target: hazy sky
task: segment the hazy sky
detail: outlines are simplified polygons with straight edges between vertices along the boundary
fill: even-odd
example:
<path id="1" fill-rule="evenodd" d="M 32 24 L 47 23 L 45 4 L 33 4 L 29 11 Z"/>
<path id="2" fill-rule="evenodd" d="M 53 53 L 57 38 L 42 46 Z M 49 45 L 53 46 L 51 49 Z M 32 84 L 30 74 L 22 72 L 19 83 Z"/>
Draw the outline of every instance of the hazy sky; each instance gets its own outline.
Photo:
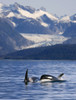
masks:
<path id="1" fill-rule="evenodd" d="M 45 7 L 48 12 L 53 14 L 57 14 L 59 16 L 66 15 L 64 14 L 71 15 L 72 15 L 76 13 L 76 0 L 0 0 L 1 3 L 7 4 L 11 4 L 15 2 L 16 2 L 23 5 L 27 6 L 31 6 L 35 8 Z"/>

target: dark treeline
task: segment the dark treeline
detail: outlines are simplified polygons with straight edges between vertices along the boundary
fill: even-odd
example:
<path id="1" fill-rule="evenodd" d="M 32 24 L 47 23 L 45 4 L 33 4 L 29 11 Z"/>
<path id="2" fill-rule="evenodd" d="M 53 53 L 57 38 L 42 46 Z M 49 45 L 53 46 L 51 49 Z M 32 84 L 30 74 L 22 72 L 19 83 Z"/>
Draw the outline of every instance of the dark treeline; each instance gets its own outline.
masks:
<path id="1" fill-rule="evenodd" d="M 7 59 L 25 59 L 40 60 L 76 60 L 76 44 L 69 44 L 71 45 L 65 44 L 59 44 L 57 45 L 45 47 L 34 48 L 23 50 L 16 52 L 13 53 L 5 56 L 4 58 Z"/>

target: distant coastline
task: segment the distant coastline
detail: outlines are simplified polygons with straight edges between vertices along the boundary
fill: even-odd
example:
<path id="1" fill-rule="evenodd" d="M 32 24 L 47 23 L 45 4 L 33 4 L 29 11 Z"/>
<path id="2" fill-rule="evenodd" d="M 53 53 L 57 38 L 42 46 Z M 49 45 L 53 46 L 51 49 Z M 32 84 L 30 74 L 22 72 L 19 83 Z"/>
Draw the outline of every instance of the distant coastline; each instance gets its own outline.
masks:
<path id="1" fill-rule="evenodd" d="M 4 59 L 19 59 L 34 60 L 76 60 L 76 44 L 70 44 L 72 45 L 65 44 L 63 45 L 59 44 L 57 45 L 45 47 L 41 47 L 28 49 L 22 50 L 9 54 L 7 54 L 7 55 L 2 58 Z"/>

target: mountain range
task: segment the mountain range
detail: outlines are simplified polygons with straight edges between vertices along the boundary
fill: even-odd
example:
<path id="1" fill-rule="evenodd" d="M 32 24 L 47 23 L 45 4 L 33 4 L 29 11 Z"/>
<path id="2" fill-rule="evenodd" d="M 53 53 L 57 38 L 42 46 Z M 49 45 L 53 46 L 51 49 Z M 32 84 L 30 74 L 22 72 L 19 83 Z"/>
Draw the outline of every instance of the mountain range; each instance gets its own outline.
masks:
<path id="1" fill-rule="evenodd" d="M 68 26 L 69 27 L 72 24 L 70 23 L 75 23 L 76 21 L 76 15 L 70 16 L 65 16 L 60 19 L 57 17 L 49 13 L 45 10 L 45 11 L 42 9 L 35 9 L 29 6 L 23 6 L 17 3 L 7 6 L 0 4 L 1 5 L 0 8 L 0 15 L 1 17 L 5 17 L 9 19 L 17 31 L 21 33 L 36 33 L 40 34 L 38 33 L 43 34 L 57 34 L 61 32 L 64 32 Z"/>
<path id="2" fill-rule="evenodd" d="M 14 51 L 22 49 L 23 46 L 26 46 L 32 44 L 33 42 L 26 39 L 21 36 L 9 23 L 9 20 L 4 18 L 0 18 L 0 55 L 4 55 L 11 52 L 15 52 Z"/>
<path id="3" fill-rule="evenodd" d="M 28 6 L 24 6 L 17 3 L 9 5 L 8 6 L 0 3 L 0 55 L 5 55 L 12 52 L 19 50 L 26 49 L 24 48 L 29 48 L 45 46 L 46 46 L 46 49 L 49 44 L 49 46 L 59 44 L 76 44 L 76 14 L 75 14 L 71 16 L 63 16 L 60 18 L 56 17 L 56 16 L 51 14 L 47 12 L 45 8 L 41 7 L 40 9 L 36 9 L 32 7 Z M 44 39 L 42 37 L 42 36 L 47 38 L 47 41 L 46 38 L 44 42 Z M 36 42 L 39 37 L 40 40 L 37 42 Z M 31 38 L 29 37 L 30 35 L 31 37 Z M 37 40 L 36 38 L 37 36 Z M 33 41 L 32 39 L 33 37 Z M 49 36 L 46 36 L 47 35 Z"/>

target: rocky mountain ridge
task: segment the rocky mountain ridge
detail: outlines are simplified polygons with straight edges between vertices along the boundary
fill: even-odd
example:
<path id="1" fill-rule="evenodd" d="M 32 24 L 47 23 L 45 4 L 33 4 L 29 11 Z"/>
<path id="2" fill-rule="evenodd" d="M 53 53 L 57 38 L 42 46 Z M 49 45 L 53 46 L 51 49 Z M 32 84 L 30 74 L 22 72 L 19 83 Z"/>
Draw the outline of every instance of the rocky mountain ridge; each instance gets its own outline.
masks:
<path id="1" fill-rule="evenodd" d="M 31 33 L 46 34 L 55 34 L 64 33 L 64 32 L 67 28 L 68 27 L 72 24 L 70 23 L 75 23 L 76 21 L 76 17 L 75 15 L 71 16 L 65 16 L 60 19 L 57 17 L 49 13 L 45 10 L 41 8 L 40 9 L 36 9 L 32 7 L 28 6 L 24 6 L 17 3 L 13 4 L 12 4 L 8 6 L 7 6 L 0 4 L 1 5 L 0 8 L 0 15 L 1 17 L 5 17 L 9 19 L 15 28 L 19 33 Z"/>
<path id="2" fill-rule="evenodd" d="M 54 45 L 59 43 L 66 44 L 76 44 L 76 14 L 75 14 L 71 16 L 64 16 L 61 18 L 56 17 L 56 16 L 49 13 L 43 7 L 39 9 L 36 9 L 32 7 L 28 6 L 24 6 L 17 3 L 9 5 L 4 5 L 0 3 L 0 55 L 4 55 L 8 53 L 13 52 L 16 50 L 20 50 L 25 48 L 26 47 L 27 49 L 27 46 L 32 47 L 43 46 Z M 29 33 L 34 35 L 30 35 L 36 38 L 37 37 L 41 34 L 40 39 L 41 41 L 42 35 L 49 35 L 46 37 L 51 36 L 45 41 L 40 42 L 37 44 L 35 44 L 35 42 L 28 38 L 26 38 L 27 37 L 26 33 L 29 34 Z M 20 34 L 25 34 L 24 36 Z M 34 34 L 35 34 L 37 36 L 35 37 Z M 32 39 L 36 40 L 34 38 Z M 58 39 L 59 37 L 59 41 Z M 25 35 L 25 38 L 24 37 Z M 31 46 L 32 45 L 34 46 Z"/>

